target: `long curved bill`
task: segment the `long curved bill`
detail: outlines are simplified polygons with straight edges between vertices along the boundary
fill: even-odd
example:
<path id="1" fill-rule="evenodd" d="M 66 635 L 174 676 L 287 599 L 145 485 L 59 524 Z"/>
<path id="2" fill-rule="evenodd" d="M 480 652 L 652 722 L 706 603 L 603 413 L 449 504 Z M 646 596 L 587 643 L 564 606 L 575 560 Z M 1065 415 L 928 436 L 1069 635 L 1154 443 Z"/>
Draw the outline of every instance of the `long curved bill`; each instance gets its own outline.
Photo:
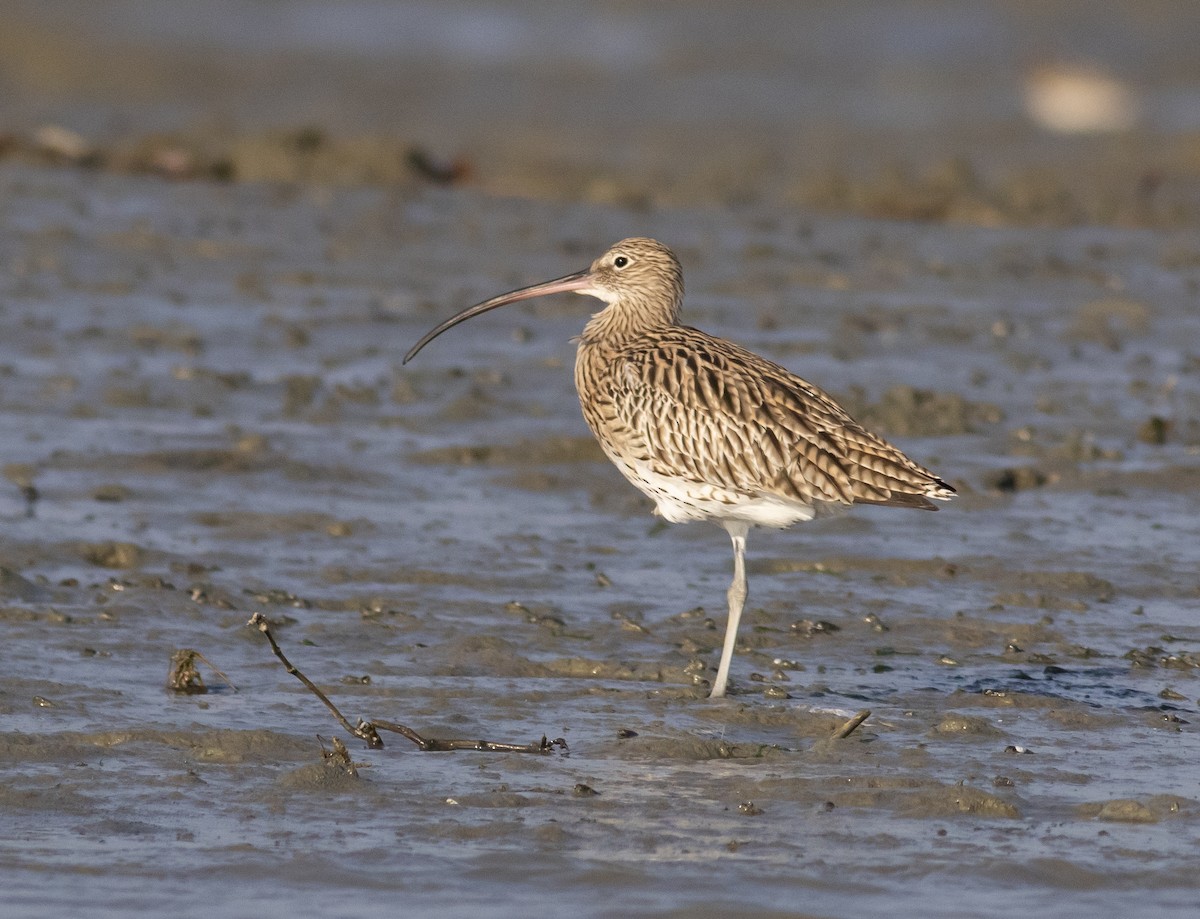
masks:
<path id="1" fill-rule="evenodd" d="M 567 276 L 511 291 L 474 305 L 449 318 L 424 335 L 407 353 L 401 362 L 405 364 L 410 360 L 432 340 L 449 329 L 467 320 L 496 308 L 515 302 L 541 296 L 564 292 L 576 292 L 588 290 L 592 286 L 593 280 L 591 270 L 587 269 Z"/>

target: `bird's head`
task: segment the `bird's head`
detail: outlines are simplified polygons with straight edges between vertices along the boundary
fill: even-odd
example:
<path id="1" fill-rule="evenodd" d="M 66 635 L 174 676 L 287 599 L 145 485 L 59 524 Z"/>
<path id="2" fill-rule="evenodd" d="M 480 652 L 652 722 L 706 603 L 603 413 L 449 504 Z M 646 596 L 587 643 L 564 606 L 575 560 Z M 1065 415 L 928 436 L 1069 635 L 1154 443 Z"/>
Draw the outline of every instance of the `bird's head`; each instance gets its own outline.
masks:
<path id="1" fill-rule="evenodd" d="M 583 271 L 505 293 L 470 307 L 449 318 L 426 334 L 404 357 L 405 364 L 434 338 L 457 324 L 501 306 L 535 297 L 564 292 L 572 292 L 597 298 L 608 305 L 599 315 L 609 315 L 621 325 L 633 328 L 675 323 L 683 297 L 683 280 L 680 262 L 668 247 L 651 238 L 633 237 L 618 242 Z"/>

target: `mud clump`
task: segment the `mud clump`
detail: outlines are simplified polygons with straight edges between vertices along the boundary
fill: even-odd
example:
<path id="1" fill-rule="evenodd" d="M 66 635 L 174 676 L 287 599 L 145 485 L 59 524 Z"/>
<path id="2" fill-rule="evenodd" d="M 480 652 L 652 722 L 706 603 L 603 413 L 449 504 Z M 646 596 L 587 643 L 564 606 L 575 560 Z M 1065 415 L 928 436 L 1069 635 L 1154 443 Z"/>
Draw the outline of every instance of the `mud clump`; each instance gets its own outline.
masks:
<path id="1" fill-rule="evenodd" d="M 129 542 L 84 543 L 79 549 L 80 554 L 89 564 L 110 569 L 134 569 L 142 564 L 144 553 L 140 547 Z"/>
<path id="2" fill-rule="evenodd" d="M 968 815 L 987 818 L 1020 819 L 1022 815 L 1016 806 L 1000 797 L 964 784 L 960 785 L 919 791 L 906 797 L 898 809 L 903 816 L 932 818 Z"/>
<path id="3" fill-rule="evenodd" d="M 356 776 L 348 770 L 326 762 L 308 764 L 288 772 L 278 779 L 279 787 L 291 793 L 341 793 L 361 790 L 361 785 Z"/>
<path id="4" fill-rule="evenodd" d="M 1172 795 L 1156 795 L 1145 800 L 1129 799 L 1115 799 L 1103 802 L 1086 803 L 1078 806 L 1077 811 L 1082 818 L 1113 822 L 1134 823 L 1156 823 L 1166 817 L 1179 814 L 1191 802 L 1187 799 Z"/>
<path id="5" fill-rule="evenodd" d="M 966 815 L 988 818 L 1019 819 L 1022 813 L 1015 805 L 998 796 L 962 783 L 952 785 L 925 781 L 916 778 L 899 777 L 891 779 L 878 778 L 869 780 L 867 786 L 834 795 L 831 800 L 839 807 L 860 807 L 889 809 L 901 816 L 912 818 L 948 818 Z"/>
<path id="6" fill-rule="evenodd" d="M 1002 735 L 1001 731 L 984 718 L 953 713 L 946 713 L 932 729 L 932 733 L 939 736 L 972 737 L 997 737 Z"/>

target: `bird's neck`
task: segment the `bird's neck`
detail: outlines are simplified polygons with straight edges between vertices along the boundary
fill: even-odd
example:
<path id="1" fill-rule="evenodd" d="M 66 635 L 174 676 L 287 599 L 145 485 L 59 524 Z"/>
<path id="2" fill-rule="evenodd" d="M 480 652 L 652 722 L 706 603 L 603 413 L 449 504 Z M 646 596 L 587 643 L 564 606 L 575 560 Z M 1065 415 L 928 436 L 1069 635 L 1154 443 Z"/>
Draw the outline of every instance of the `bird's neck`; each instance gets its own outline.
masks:
<path id="1" fill-rule="evenodd" d="M 612 303 L 593 315 L 585 327 L 581 337 L 582 342 L 589 345 L 616 345 L 661 329 L 678 325 L 679 303 L 670 301 L 635 301 L 621 299 Z"/>

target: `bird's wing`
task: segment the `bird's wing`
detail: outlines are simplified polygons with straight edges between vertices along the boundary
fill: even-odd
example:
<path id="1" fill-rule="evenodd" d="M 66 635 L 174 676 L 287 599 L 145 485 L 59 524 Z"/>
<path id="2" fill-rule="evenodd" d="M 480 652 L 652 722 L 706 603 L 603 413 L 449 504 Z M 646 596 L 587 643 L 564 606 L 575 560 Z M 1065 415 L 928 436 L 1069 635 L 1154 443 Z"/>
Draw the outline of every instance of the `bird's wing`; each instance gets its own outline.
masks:
<path id="1" fill-rule="evenodd" d="M 619 352 L 606 374 L 614 419 L 633 441 L 629 445 L 658 473 L 717 486 L 749 496 L 772 496 L 809 505 L 867 503 L 934 508 L 925 496 L 949 497 L 954 490 L 889 444 L 859 426 L 830 396 L 783 368 L 733 344 L 681 326 L 649 346 Z"/>

